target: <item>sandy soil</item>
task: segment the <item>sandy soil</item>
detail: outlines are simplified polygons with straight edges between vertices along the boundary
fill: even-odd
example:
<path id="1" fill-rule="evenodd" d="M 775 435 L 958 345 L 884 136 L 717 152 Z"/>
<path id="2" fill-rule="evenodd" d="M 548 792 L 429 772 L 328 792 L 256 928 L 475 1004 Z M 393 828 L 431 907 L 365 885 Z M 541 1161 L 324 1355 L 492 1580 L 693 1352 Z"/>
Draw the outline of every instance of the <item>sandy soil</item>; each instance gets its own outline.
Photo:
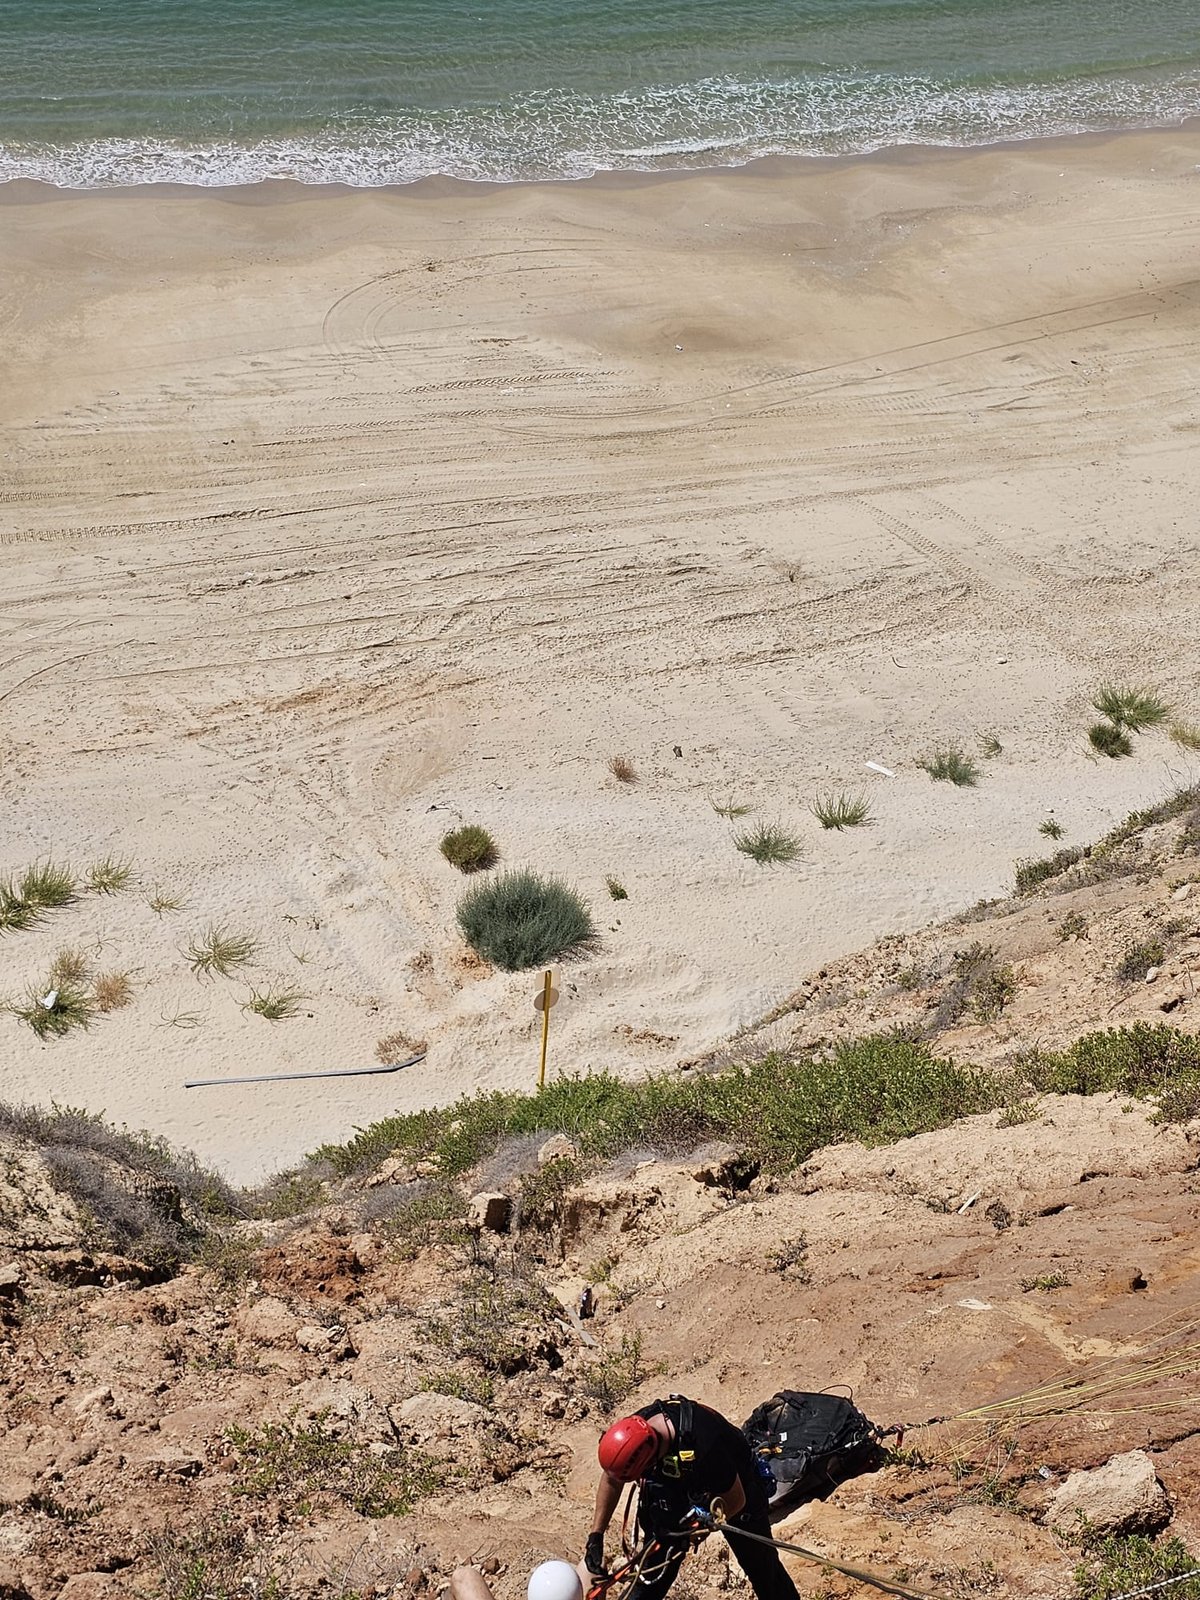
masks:
<path id="1" fill-rule="evenodd" d="M 1091 692 L 1110 676 L 1156 680 L 1194 720 L 1200 710 L 1196 639 L 1200 135 L 1192 132 L 640 182 L 346 195 L 57 195 L 22 187 L 0 211 L 3 610 L 0 643 L 0 876 L 48 853 L 82 867 L 110 853 L 136 864 L 136 889 L 82 901 L 0 944 L 0 993 L 39 983 L 63 944 L 134 978 L 134 1004 L 44 1046 L 17 1020 L 0 1018 L 4 1097 L 81 1103 L 169 1134 L 244 1179 L 387 1112 L 485 1085 L 531 1084 L 536 1067 L 531 977 L 490 975 L 467 959 L 453 917 L 463 880 L 437 855 L 440 835 L 460 817 L 492 828 L 508 861 L 560 871 L 587 892 L 604 935 L 596 954 L 566 969 L 551 1058 L 557 1071 L 665 1066 L 752 1021 L 819 963 L 1002 890 L 1051 810 L 1077 842 L 1200 771 L 1200 759 L 1148 734 L 1130 762 L 1093 761 L 1084 737 Z M 430 1041 L 428 1060 L 402 1076 L 184 1093 L 186 1076 L 372 1065 L 375 1040 L 399 1028 Z M 731 797 L 804 835 L 804 860 L 771 870 L 740 856 L 714 803 Z M 198 983 L 181 952 L 211 922 L 253 933 L 261 952 L 245 980 Z M 984 730 L 1004 743 L 974 791 L 930 782 L 917 758 Z M 876 824 L 845 836 L 820 831 L 806 807 L 827 787 L 870 790 Z M 273 1025 L 240 1008 L 250 988 L 275 982 L 306 993 L 302 1016 Z M 641 781 L 622 787 L 605 770 L 617 750 L 633 759 Z"/>

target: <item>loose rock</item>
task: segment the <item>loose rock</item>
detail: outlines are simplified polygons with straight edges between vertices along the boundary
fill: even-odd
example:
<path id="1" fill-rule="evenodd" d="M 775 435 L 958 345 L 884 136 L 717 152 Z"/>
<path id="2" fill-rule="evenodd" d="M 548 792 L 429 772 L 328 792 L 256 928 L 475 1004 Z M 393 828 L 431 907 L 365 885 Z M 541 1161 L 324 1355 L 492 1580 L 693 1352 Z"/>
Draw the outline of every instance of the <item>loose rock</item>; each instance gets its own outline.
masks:
<path id="1" fill-rule="evenodd" d="M 1065 1533 L 1078 1532 L 1082 1519 L 1094 1531 L 1106 1534 L 1125 1533 L 1153 1534 L 1164 1528 L 1172 1516 L 1171 1504 L 1149 1456 L 1143 1451 L 1137 1450 L 1112 1457 L 1103 1467 L 1088 1471 L 1072 1472 L 1051 1499 L 1045 1515 L 1045 1523 Z"/>

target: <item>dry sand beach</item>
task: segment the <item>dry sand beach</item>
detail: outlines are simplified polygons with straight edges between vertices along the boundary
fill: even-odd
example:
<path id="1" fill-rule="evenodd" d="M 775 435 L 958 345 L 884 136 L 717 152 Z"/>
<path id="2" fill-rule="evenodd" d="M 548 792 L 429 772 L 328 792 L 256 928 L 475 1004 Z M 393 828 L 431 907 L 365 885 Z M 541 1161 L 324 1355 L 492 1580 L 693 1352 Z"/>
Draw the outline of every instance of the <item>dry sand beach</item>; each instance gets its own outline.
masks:
<path id="1" fill-rule="evenodd" d="M 0 560 L 0 878 L 48 855 L 81 869 L 109 854 L 134 864 L 135 885 L 58 910 L 37 930 L 0 936 L 0 994 L 20 994 L 67 944 L 132 977 L 132 1004 L 45 1044 L 13 1017 L 0 1017 L 2 1098 L 83 1105 L 165 1134 L 246 1180 L 396 1108 L 444 1101 L 471 1087 L 530 1086 L 536 1069 L 532 975 L 490 974 L 467 954 L 453 917 L 465 880 L 438 856 L 440 836 L 460 818 L 490 827 L 508 864 L 538 864 L 579 885 L 603 930 L 597 952 L 565 969 L 551 1058 L 555 1071 L 665 1068 L 750 1023 L 822 961 L 1005 890 L 1051 812 L 1076 844 L 1200 772 L 1200 757 L 1151 732 L 1128 761 L 1096 760 L 1085 739 L 1091 693 L 1107 678 L 1155 682 L 1194 722 L 1200 714 L 1197 583 L 1200 572 L 1200 131 L 834 163 L 793 163 L 687 178 L 337 194 L 294 189 L 73 195 L 13 185 L 0 212 Z M 371 1066 L 377 1039 L 399 1030 L 429 1043 L 427 1060 L 397 1076 L 184 1092 L 187 1076 Z M 742 856 L 715 805 L 732 798 L 804 835 L 803 861 L 769 869 Z M 237 979 L 199 982 L 181 952 L 213 922 L 255 936 L 256 965 Z M 917 758 L 986 731 L 1004 745 L 973 790 L 932 783 Z M 868 792 L 874 825 L 845 834 L 821 831 L 806 808 L 827 788 Z M 300 1016 L 272 1024 L 241 1008 L 251 986 L 302 989 Z M 621 786 L 605 764 L 625 752 L 640 781 Z"/>

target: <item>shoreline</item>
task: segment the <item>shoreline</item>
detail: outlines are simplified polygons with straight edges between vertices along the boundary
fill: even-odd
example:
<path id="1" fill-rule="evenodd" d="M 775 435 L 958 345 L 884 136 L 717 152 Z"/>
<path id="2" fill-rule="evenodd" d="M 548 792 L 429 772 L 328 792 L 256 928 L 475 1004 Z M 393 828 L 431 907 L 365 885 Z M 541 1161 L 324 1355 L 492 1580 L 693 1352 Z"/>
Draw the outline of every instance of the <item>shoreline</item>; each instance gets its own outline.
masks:
<path id="1" fill-rule="evenodd" d="M 577 177 L 479 179 L 440 174 L 397 183 L 353 185 L 339 182 L 309 183 L 289 177 L 266 177 L 250 183 L 212 184 L 156 182 L 73 187 L 57 185 L 41 179 L 13 178 L 0 180 L 0 206 L 39 204 L 104 195 L 172 199 L 207 196 L 233 204 L 287 204 L 309 199 L 368 195 L 409 196 L 419 200 L 490 195 L 534 189 L 604 192 L 734 176 L 789 179 L 809 174 L 836 173 L 855 168 L 902 168 L 949 164 L 986 155 L 1041 155 L 1059 151 L 1068 162 L 1082 152 L 1102 152 L 1115 145 L 1171 136 L 1186 138 L 1200 130 L 1200 114 L 1166 123 L 1013 138 L 969 144 L 894 143 L 869 150 L 834 154 L 771 154 L 714 166 L 608 169 Z"/>
<path id="2" fill-rule="evenodd" d="M 488 827 L 507 866 L 535 865 L 578 886 L 602 931 L 596 952 L 562 970 L 550 1071 L 661 1072 L 733 1036 L 825 963 L 1004 891 L 1017 858 L 1047 854 L 1046 819 L 1079 844 L 1198 773 L 1200 759 L 1149 733 L 1128 761 L 1096 760 L 1085 737 L 1099 683 L 1153 681 L 1191 723 L 1200 723 L 1200 666 L 1189 651 L 1200 550 L 1188 510 L 1200 495 L 1195 374 L 1200 351 L 1200 129 L 1028 146 L 615 181 L 331 194 L 294 185 L 278 204 L 221 190 L 52 192 L 6 208 L 0 238 L 3 626 L 0 685 L 0 882 L 37 860 L 130 860 L 136 882 L 126 894 L 93 895 L 0 942 L 0 1000 L 42 983 L 62 948 L 130 977 L 131 1003 L 52 1043 L 1 1014 L 7 1097 L 82 1106 L 161 1133 L 244 1182 L 378 1117 L 490 1088 L 529 1087 L 538 1066 L 531 978 L 482 969 L 455 930 L 463 879 L 439 855 L 441 836 L 462 821 Z M 184 1079 L 367 1066 L 390 1034 L 428 1041 L 427 1060 L 395 1077 L 184 1092 Z M 210 925 L 253 938 L 253 966 L 201 982 L 186 953 Z M 792 866 L 762 867 L 735 847 L 740 827 L 779 823 L 803 846 Z M 872 823 L 839 835 L 817 827 L 814 797 L 843 790 L 870 796 Z M 933 783 L 920 761 L 946 745 L 975 757 L 976 787 Z M 271 1023 L 246 1007 L 268 985 L 304 995 L 298 1016 Z M 618 784 L 607 764 L 620 751 L 639 782 Z"/>

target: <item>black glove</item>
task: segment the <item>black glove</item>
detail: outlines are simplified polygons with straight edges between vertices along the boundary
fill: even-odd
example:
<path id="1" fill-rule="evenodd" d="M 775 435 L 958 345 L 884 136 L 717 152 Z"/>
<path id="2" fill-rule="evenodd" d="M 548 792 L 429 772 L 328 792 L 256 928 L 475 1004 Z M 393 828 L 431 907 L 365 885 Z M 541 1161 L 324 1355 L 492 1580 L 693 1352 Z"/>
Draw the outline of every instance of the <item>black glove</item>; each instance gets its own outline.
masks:
<path id="1" fill-rule="evenodd" d="M 604 1577 L 608 1576 L 604 1561 L 604 1533 L 594 1532 L 589 1535 L 585 1547 L 584 1563 L 589 1573 L 596 1577 Z"/>

